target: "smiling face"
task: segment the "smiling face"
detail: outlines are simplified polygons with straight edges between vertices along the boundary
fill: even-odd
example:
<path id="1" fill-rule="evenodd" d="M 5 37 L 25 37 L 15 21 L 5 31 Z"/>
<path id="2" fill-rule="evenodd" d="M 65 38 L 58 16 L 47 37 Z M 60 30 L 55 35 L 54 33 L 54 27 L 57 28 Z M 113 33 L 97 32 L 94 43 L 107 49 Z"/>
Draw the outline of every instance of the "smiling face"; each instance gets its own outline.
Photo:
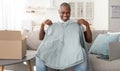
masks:
<path id="1" fill-rule="evenodd" d="M 61 4 L 59 11 L 60 16 L 61 20 L 65 21 L 64 22 L 70 19 L 70 8 L 69 4 L 65 3 L 63 4 Z"/>

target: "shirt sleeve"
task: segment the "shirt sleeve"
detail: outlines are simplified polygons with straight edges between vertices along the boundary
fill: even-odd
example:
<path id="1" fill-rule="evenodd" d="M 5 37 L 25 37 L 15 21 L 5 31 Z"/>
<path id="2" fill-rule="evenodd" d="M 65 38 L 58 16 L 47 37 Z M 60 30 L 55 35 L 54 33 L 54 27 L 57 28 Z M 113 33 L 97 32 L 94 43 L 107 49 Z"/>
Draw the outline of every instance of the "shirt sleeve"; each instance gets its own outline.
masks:
<path id="1" fill-rule="evenodd" d="M 81 24 L 83 29 L 83 32 L 87 31 L 86 30 L 86 26 L 83 24 Z M 76 23 L 78 22 L 76 21 L 75 21 Z"/>
<path id="2" fill-rule="evenodd" d="M 84 33 L 86 31 L 86 27 L 83 23 L 82 25 Z"/>
<path id="3" fill-rule="evenodd" d="M 49 26 L 47 25 L 45 25 L 44 28 L 45 32 L 47 30 Z"/>
<path id="4" fill-rule="evenodd" d="M 48 35 L 50 35 L 52 32 L 52 27 L 47 25 L 45 25 L 44 28 L 45 33 Z"/>

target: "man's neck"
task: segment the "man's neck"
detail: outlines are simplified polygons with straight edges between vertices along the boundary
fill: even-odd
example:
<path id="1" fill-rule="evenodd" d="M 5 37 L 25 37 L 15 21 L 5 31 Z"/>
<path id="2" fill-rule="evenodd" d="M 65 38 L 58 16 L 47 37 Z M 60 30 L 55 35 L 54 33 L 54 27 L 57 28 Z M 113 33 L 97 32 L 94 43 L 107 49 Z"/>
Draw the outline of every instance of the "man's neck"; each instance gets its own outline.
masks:
<path id="1" fill-rule="evenodd" d="M 60 20 L 60 22 L 68 22 L 69 20 L 66 21 Z"/>

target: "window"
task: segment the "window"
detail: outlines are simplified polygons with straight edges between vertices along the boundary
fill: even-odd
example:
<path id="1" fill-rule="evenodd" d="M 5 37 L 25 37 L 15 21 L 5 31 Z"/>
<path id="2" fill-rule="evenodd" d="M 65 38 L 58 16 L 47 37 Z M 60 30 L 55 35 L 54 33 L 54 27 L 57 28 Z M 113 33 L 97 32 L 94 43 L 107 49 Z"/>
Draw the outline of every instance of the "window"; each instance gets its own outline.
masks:
<path id="1" fill-rule="evenodd" d="M 21 21 L 23 17 L 23 10 L 24 4 L 24 0 L 0 0 L 0 30 L 20 30 L 21 28 Z"/>
<path id="2" fill-rule="evenodd" d="M 71 6 L 71 15 L 72 19 L 83 18 L 89 19 L 93 19 L 93 2 L 86 2 L 82 1 L 84 2 L 80 1 L 82 2 L 69 2 L 69 3 Z"/>

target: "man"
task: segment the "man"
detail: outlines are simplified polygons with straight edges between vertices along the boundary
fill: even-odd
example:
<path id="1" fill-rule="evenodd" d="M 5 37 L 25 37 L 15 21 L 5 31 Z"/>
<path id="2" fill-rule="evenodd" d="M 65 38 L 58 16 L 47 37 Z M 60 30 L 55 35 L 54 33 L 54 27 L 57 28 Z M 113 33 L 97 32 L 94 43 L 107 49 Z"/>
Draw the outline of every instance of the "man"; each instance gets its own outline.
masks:
<path id="1" fill-rule="evenodd" d="M 66 71 L 87 71 L 87 61 L 86 48 L 85 41 L 89 43 L 92 42 L 92 36 L 91 31 L 89 25 L 89 23 L 83 19 L 79 19 L 77 22 L 70 20 L 70 16 L 71 8 L 69 4 L 67 3 L 63 3 L 60 5 L 59 14 L 61 19 L 62 20 L 55 23 L 52 23 L 52 21 L 48 19 L 44 22 L 42 23 L 39 36 L 40 35 L 39 39 L 42 40 L 43 40 L 40 46 L 37 51 L 36 60 L 36 70 L 39 71 L 57 71 L 61 70 Z M 46 24 L 50 26 L 49 27 L 47 30 L 44 30 L 44 27 Z"/>

